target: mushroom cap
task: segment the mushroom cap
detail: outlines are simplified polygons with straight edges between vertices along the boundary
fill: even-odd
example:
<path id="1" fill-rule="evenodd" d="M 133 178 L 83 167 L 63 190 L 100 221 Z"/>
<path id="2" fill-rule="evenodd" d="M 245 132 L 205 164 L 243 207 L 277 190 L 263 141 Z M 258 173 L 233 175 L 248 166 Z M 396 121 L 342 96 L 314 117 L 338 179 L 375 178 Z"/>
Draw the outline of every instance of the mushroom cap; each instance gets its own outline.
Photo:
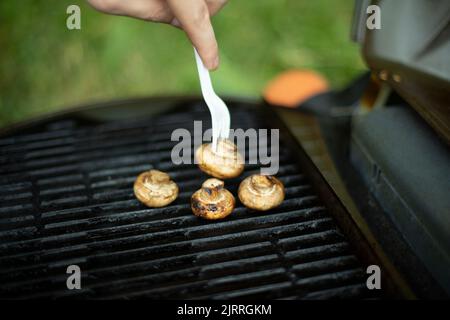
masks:
<path id="1" fill-rule="evenodd" d="M 222 179 L 234 178 L 240 175 L 244 169 L 244 162 L 243 158 L 238 151 L 236 145 L 228 139 L 219 139 L 217 143 L 217 150 L 214 151 L 211 143 L 201 145 L 196 151 L 195 156 L 200 169 L 211 176 Z"/>
<path id="2" fill-rule="evenodd" d="M 202 184 L 202 188 L 196 191 L 191 198 L 191 209 L 196 216 L 210 220 L 222 219 L 228 216 L 233 211 L 235 204 L 235 198 L 229 191 L 224 188 L 224 181 L 212 178 L 207 180 Z"/>
<path id="3" fill-rule="evenodd" d="M 257 175 L 255 174 L 244 179 L 241 183 L 238 190 L 238 195 L 240 200 L 246 207 L 257 210 L 264 211 L 274 208 L 281 204 L 285 196 L 283 183 L 273 176 L 265 175 Z"/>
<path id="4" fill-rule="evenodd" d="M 140 174 L 137 178 L 134 184 L 134 193 L 137 199 L 148 207 L 162 207 L 167 205 L 174 201 L 177 198 L 179 190 L 177 184 L 171 180 L 169 175 L 159 170 L 150 170 Z"/>

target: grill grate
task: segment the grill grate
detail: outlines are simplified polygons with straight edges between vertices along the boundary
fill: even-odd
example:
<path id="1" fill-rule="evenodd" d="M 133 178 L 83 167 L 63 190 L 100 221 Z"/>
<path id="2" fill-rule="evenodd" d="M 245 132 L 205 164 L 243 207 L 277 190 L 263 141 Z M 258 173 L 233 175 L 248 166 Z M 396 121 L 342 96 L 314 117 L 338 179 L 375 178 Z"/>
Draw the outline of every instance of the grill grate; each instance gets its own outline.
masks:
<path id="1" fill-rule="evenodd" d="M 146 119 L 95 123 L 80 119 L 56 120 L 29 132 L 0 138 L 0 294 L 5 298 L 71 297 L 84 298 L 126 298 L 139 297 L 162 298 L 289 298 L 374 297 L 365 287 L 365 273 L 358 259 L 290 154 L 293 150 L 284 145 L 281 131 L 279 178 L 286 186 L 286 200 L 276 209 L 261 213 L 251 212 L 238 203 L 234 213 L 227 219 L 215 222 L 204 221 L 192 215 L 189 204 L 189 197 L 207 177 L 193 165 L 174 166 L 170 160 L 170 152 L 175 143 L 170 141 L 171 131 L 177 128 L 193 129 L 193 120 L 204 120 L 204 128 L 210 124 L 204 105 L 190 104 L 177 111 Z M 132 187 L 136 174 L 153 167 L 168 172 L 180 187 L 180 196 L 171 206 L 155 209 L 146 208 L 134 199 Z M 232 125 L 242 128 L 270 128 L 266 116 L 238 105 L 231 105 Z M 82 290 L 66 290 L 66 267 L 72 264 L 78 264 L 82 271 Z M 241 178 L 226 181 L 226 187 L 235 194 Z M 244 177 L 257 171 L 258 165 L 247 165 Z"/>

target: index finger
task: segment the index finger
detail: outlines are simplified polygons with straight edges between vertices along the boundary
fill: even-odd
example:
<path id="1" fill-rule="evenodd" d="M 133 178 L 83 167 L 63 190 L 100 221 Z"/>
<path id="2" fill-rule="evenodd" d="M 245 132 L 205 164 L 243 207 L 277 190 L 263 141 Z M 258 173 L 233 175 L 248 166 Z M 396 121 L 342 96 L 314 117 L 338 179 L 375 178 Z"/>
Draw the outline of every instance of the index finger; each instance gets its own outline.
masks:
<path id="1" fill-rule="evenodd" d="M 197 50 L 206 68 L 210 69 L 216 69 L 219 63 L 218 52 L 218 47 L 213 29 L 211 24 L 209 10 L 204 0 L 167 0 L 170 8 L 173 14 L 176 18 L 194 46 Z"/>

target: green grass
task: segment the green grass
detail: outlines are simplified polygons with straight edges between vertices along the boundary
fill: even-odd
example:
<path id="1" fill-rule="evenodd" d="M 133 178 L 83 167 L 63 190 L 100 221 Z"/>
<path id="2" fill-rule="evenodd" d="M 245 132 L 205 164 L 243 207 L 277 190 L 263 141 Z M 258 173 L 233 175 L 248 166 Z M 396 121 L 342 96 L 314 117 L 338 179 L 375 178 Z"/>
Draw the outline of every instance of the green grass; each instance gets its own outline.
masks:
<path id="1" fill-rule="evenodd" d="M 169 26 L 102 14 L 91 9 L 84 1 L 76 0 L 47 1 L 43 0 L 0 1 L 0 125 L 4 125 L 44 113 L 85 102 L 127 97 L 169 94 L 199 94 L 199 87 L 191 45 L 181 31 Z M 291 68 L 311 68 L 323 73 L 334 87 L 342 86 L 364 69 L 358 46 L 349 40 L 353 1 L 313 0 L 230 0 L 229 4 L 215 17 L 213 21 L 220 48 L 221 66 L 213 75 L 214 85 L 219 94 L 257 97 L 270 79 L 279 72 Z M 79 4 L 81 8 L 82 30 L 69 31 L 66 27 L 66 9 L 69 4 Z"/>

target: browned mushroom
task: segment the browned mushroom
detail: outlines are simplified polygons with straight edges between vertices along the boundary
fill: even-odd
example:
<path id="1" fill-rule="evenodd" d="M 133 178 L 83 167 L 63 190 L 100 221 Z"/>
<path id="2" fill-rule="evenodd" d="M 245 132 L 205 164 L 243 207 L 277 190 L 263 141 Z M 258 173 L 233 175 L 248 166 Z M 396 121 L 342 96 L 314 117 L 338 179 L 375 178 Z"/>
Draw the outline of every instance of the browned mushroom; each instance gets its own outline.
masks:
<path id="1" fill-rule="evenodd" d="M 240 200 L 246 207 L 257 210 L 263 211 L 271 209 L 281 204 L 284 199 L 284 186 L 277 178 L 267 175 L 252 175 L 243 180 L 239 186 L 238 195 Z"/>
<path id="2" fill-rule="evenodd" d="M 233 195 L 229 191 L 224 188 L 224 181 L 212 178 L 207 180 L 202 184 L 202 188 L 196 191 L 191 198 L 191 208 L 194 214 L 195 215 L 206 219 L 213 220 L 225 218 L 227 216 L 233 211 L 235 204 L 235 200 Z"/>
<path id="3" fill-rule="evenodd" d="M 162 207 L 168 205 L 176 199 L 178 195 L 178 187 L 176 183 L 170 179 L 169 175 L 158 170 L 150 170 L 140 174 L 137 178 L 134 184 L 134 193 L 138 200 L 149 207 Z"/>
<path id="4" fill-rule="evenodd" d="M 244 169 L 244 162 L 242 157 L 238 151 L 236 145 L 228 139 L 219 139 L 217 145 L 217 149 L 213 151 L 212 144 L 204 144 L 198 148 L 195 155 L 200 169 L 210 175 L 217 178 L 224 179 L 236 177 L 240 175 Z"/>

